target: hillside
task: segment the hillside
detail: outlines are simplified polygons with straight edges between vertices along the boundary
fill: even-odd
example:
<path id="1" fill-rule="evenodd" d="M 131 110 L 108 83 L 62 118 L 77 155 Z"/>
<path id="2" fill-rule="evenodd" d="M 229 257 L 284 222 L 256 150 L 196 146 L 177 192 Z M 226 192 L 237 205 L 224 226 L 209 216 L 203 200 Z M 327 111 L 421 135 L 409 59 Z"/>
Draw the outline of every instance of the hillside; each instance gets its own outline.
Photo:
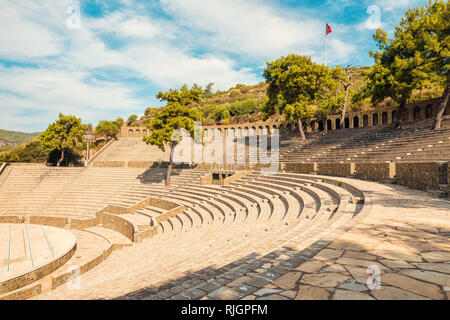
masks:
<path id="1" fill-rule="evenodd" d="M 30 142 L 31 140 L 39 135 L 39 133 L 26 133 L 13 131 L 3 130 L 5 129 L 0 129 L 0 152 L 8 150 L 20 144 Z"/>

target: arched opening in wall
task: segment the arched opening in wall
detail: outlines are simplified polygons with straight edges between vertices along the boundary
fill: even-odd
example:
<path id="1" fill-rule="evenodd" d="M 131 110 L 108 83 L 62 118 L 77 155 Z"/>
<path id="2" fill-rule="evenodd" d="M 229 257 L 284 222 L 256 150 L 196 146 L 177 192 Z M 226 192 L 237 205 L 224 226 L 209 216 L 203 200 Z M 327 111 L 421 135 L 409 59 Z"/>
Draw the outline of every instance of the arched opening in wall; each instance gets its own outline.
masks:
<path id="1" fill-rule="evenodd" d="M 204 137 L 208 137 L 208 133 L 209 133 L 207 128 L 206 130 L 205 128 L 204 133 Z"/>
<path id="2" fill-rule="evenodd" d="M 315 131 L 315 123 L 316 123 L 314 120 L 310 122 L 310 125 L 311 131 Z"/>
<path id="3" fill-rule="evenodd" d="M 222 139 L 222 130 L 219 128 L 218 128 L 216 133 L 216 137 L 220 139 L 221 137 Z"/>
<path id="4" fill-rule="evenodd" d="M 324 129 L 324 124 L 322 120 L 321 119 L 318 123 L 318 131 L 323 131 Z"/>
<path id="5" fill-rule="evenodd" d="M 393 110 L 392 113 L 392 121 L 395 122 L 397 117 L 397 110 Z"/>
<path id="6" fill-rule="evenodd" d="M 378 124 L 378 114 L 376 113 L 374 114 L 373 114 L 372 118 L 372 122 L 373 126 L 377 126 Z"/>
<path id="7" fill-rule="evenodd" d="M 215 137 L 215 131 L 213 127 L 210 131 L 210 135 L 211 139 L 214 139 Z"/>
<path id="8" fill-rule="evenodd" d="M 382 124 L 384 125 L 388 123 L 388 116 L 387 112 L 383 112 L 382 115 Z"/>
<path id="9" fill-rule="evenodd" d="M 287 133 L 291 133 L 291 127 L 292 127 L 291 123 L 288 123 L 287 126 Z"/>
<path id="10" fill-rule="evenodd" d="M 405 109 L 402 119 L 404 121 L 409 121 L 409 115 L 410 111 L 409 109 Z"/>
<path id="11" fill-rule="evenodd" d="M 368 115 L 363 115 L 363 127 L 367 127 L 368 125 Z"/>
<path id="12" fill-rule="evenodd" d="M 428 104 L 425 109 L 425 117 L 427 118 L 431 118 L 433 115 L 432 107 L 431 104 Z"/>
<path id="13" fill-rule="evenodd" d="M 332 130 L 332 121 L 333 120 L 329 119 L 327 121 L 327 130 Z"/>
<path id="14" fill-rule="evenodd" d="M 336 129 L 341 129 L 340 126 L 340 120 L 341 119 L 337 118 L 336 117 L 335 122 Z"/>
<path id="15" fill-rule="evenodd" d="M 224 131 L 225 136 L 226 138 L 229 134 L 228 128 L 225 128 Z"/>
<path id="16" fill-rule="evenodd" d="M 230 135 L 233 137 L 235 137 L 235 128 L 231 128 L 230 131 Z"/>
<path id="17" fill-rule="evenodd" d="M 264 130 L 264 134 L 266 135 L 270 135 L 270 127 L 268 126 L 266 126 Z"/>
<path id="18" fill-rule="evenodd" d="M 133 137 L 134 133 L 132 129 L 129 129 L 128 134 L 129 137 Z"/>
<path id="19" fill-rule="evenodd" d="M 256 128 L 254 127 L 252 127 L 250 131 L 250 134 L 248 135 L 252 136 L 256 135 Z"/>
<path id="20" fill-rule="evenodd" d="M 147 136 L 147 130 L 144 129 L 142 132 L 143 137 L 144 136 Z"/>
<path id="21" fill-rule="evenodd" d="M 353 120 L 354 128 L 359 128 L 359 117 L 355 116 Z"/>
<path id="22" fill-rule="evenodd" d="M 294 131 L 296 132 L 300 131 L 299 130 L 298 122 L 295 122 L 294 127 Z"/>
<path id="23" fill-rule="evenodd" d="M 350 122 L 349 123 L 349 119 L 347 116 L 344 120 L 344 124 L 345 128 L 349 128 Z"/>
<path id="24" fill-rule="evenodd" d="M 242 135 L 242 131 L 243 131 L 241 127 L 239 127 L 238 130 L 238 136 L 241 137 Z"/>
<path id="25" fill-rule="evenodd" d="M 248 131 L 249 133 L 248 127 L 245 127 L 243 131 L 243 135 L 246 136 L 248 136 Z"/>
<path id="26" fill-rule="evenodd" d="M 413 110 L 413 120 L 416 120 L 420 118 L 420 107 L 416 106 Z"/>
<path id="27" fill-rule="evenodd" d="M 141 133 L 139 129 L 138 128 L 135 132 L 135 136 L 137 137 L 141 137 L 140 136 Z"/>
<path id="28" fill-rule="evenodd" d="M 263 127 L 262 126 L 258 126 L 258 129 L 256 133 L 258 134 L 256 135 L 260 135 L 263 134 Z"/>

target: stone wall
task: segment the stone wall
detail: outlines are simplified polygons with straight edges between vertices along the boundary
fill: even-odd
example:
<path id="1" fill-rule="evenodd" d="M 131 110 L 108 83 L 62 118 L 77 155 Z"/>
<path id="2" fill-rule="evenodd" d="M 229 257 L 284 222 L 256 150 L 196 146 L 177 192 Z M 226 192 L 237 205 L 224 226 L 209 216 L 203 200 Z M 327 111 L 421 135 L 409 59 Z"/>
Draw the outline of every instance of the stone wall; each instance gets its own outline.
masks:
<path id="1" fill-rule="evenodd" d="M 396 163 L 396 180 L 398 184 L 410 187 L 410 188 L 422 190 L 439 190 L 439 184 L 448 184 L 448 162 L 440 162 L 438 163 Z"/>
<path id="2" fill-rule="evenodd" d="M 104 228 L 111 229 L 118 232 L 122 234 L 132 241 L 134 241 L 134 236 L 135 230 L 133 224 L 117 215 L 111 214 L 105 212 L 96 213 L 100 219 L 100 222 Z"/>
<path id="3" fill-rule="evenodd" d="M 317 163 L 286 163 L 284 167 L 285 172 L 302 173 L 307 173 L 305 174 L 315 173 L 317 170 Z"/>
<path id="4" fill-rule="evenodd" d="M 355 177 L 362 180 L 370 180 L 382 182 L 387 181 L 395 177 L 395 163 L 389 163 L 384 162 L 380 163 L 355 163 Z"/>
<path id="5" fill-rule="evenodd" d="M 93 161 L 93 166 L 96 167 L 124 167 L 125 165 L 125 161 L 95 161 L 94 163 Z"/>
<path id="6" fill-rule="evenodd" d="M 335 176 L 346 177 L 354 173 L 354 164 L 352 163 L 318 163 L 317 173 L 323 175 L 328 175 Z"/>
<path id="7" fill-rule="evenodd" d="M 439 190 L 441 185 L 448 184 L 449 180 L 448 177 L 450 170 L 447 162 L 421 163 L 390 163 L 382 162 L 380 163 L 349 163 L 345 164 L 337 163 L 286 163 L 284 168 L 286 172 L 299 173 L 317 173 L 322 175 L 339 176 L 343 177 L 352 175 L 356 178 L 363 180 L 369 180 L 383 182 L 389 181 L 415 189 L 422 190 Z"/>

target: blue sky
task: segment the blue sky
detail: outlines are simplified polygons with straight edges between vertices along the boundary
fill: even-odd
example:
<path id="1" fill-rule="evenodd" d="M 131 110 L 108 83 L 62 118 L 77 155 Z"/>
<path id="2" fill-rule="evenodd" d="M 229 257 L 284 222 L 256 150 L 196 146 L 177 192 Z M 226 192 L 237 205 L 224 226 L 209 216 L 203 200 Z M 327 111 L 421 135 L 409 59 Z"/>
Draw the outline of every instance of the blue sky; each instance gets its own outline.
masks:
<path id="1" fill-rule="evenodd" d="M 254 84 L 263 81 L 262 72 L 266 62 L 291 53 L 310 55 L 317 63 L 324 63 L 325 21 L 329 23 L 333 31 L 328 37 L 328 65 L 371 65 L 372 61 L 367 52 L 375 49 L 372 35 L 378 26 L 391 33 L 407 8 L 427 3 L 427 0 L 324 0 L 320 1 L 230 0 L 150 0 L 146 1 L 124 0 L 101 1 L 97 0 L 22 0 L 0 0 L 0 128 L 30 132 L 44 130 L 50 122 L 56 119 L 59 112 L 74 114 L 95 125 L 102 119 L 125 118 L 134 113 L 142 115 L 146 107 L 161 105 L 154 96 L 159 92 L 184 85 L 215 83 L 215 89 L 227 89 L 239 83 Z"/>

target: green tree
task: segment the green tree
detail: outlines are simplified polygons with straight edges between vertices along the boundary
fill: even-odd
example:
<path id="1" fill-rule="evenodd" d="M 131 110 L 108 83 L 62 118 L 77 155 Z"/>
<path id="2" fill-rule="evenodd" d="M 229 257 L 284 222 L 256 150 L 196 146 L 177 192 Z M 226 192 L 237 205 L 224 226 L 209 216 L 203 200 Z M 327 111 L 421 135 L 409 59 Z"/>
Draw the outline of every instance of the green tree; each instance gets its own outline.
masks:
<path id="1" fill-rule="evenodd" d="M 105 137 L 107 141 L 108 140 L 114 139 L 117 138 L 121 128 L 120 121 L 111 121 L 101 120 L 95 129 L 95 134 L 96 136 Z"/>
<path id="2" fill-rule="evenodd" d="M 214 112 L 214 117 L 215 121 L 219 121 L 223 120 L 228 119 L 230 118 L 230 114 L 228 110 L 225 105 L 221 105 L 217 107 Z"/>
<path id="3" fill-rule="evenodd" d="M 299 126 L 299 130 L 302 140 L 306 140 L 302 121 L 313 116 L 312 104 L 316 103 L 326 87 L 327 82 L 332 78 L 329 69 L 325 66 L 314 63 L 310 57 L 292 54 L 268 63 L 264 72 L 264 76 L 269 86 L 267 90 L 269 99 L 262 111 L 262 116 L 264 120 L 270 116 L 277 113 L 284 115 L 285 119 L 289 121 L 294 120 L 298 122 Z"/>
<path id="4" fill-rule="evenodd" d="M 83 142 L 83 135 L 87 128 L 87 126 L 81 123 L 81 119 L 71 115 L 66 116 L 61 113 L 59 115 L 59 119 L 49 125 L 49 126 L 40 136 L 40 142 L 45 151 L 49 154 L 53 151 L 57 150 L 61 154 L 57 164 L 58 168 L 64 160 L 66 149 L 72 149 L 76 146 L 78 142 Z"/>
<path id="5" fill-rule="evenodd" d="M 193 103 L 198 102 L 201 100 L 203 92 L 202 88 L 195 83 L 190 90 L 185 83 L 180 90 L 176 89 L 171 89 L 167 92 L 159 92 L 156 96 L 156 98 L 162 101 L 167 101 L 167 103 L 178 103 L 185 106 L 191 105 Z"/>
<path id="6" fill-rule="evenodd" d="M 202 96 L 202 98 L 207 98 L 212 96 L 213 94 L 213 90 L 214 82 L 209 82 L 211 83 L 208 83 L 203 91 Z"/>
<path id="7" fill-rule="evenodd" d="M 450 27 L 449 4 L 442 1 L 430 1 L 428 5 L 408 10 L 399 25 L 395 27 L 394 36 L 391 40 L 383 30 L 378 29 L 374 37 L 379 51 L 369 53 L 375 60 L 375 64 L 369 75 L 368 89 L 372 97 L 372 102 L 380 102 L 389 96 L 399 103 L 395 128 L 399 128 L 405 112 L 405 107 L 414 89 L 419 89 L 438 78 L 446 78 L 447 86 L 433 127 L 440 127 L 440 120 L 447 104 L 449 92 L 448 87 L 449 83 L 448 76 L 449 59 Z"/>
<path id="8" fill-rule="evenodd" d="M 115 121 L 114 121 L 118 126 L 120 128 L 122 127 L 124 123 L 124 119 L 120 117 L 117 117 Z"/>
<path id="9" fill-rule="evenodd" d="M 198 133 L 194 135 L 194 121 L 201 121 L 201 113 L 198 109 L 187 106 L 193 101 L 184 96 L 179 99 L 174 98 L 176 90 L 171 90 L 167 93 L 160 93 L 156 96 L 160 99 L 167 101 L 167 105 L 159 109 L 155 116 L 147 122 L 147 126 L 151 132 L 151 134 L 143 138 L 146 143 L 157 146 L 164 152 L 168 146 L 170 150 L 170 156 L 167 174 L 165 183 L 166 187 L 170 187 L 171 183 L 170 180 L 173 167 L 173 156 L 174 150 L 178 143 L 180 143 L 183 137 L 179 133 L 178 129 L 184 129 L 190 133 L 191 137 L 198 137 Z M 184 85 L 181 92 L 185 87 Z"/>
<path id="10" fill-rule="evenodd" d="M 128 126 L 129 125 L 133 125 L 132 124 L 137 121 L 138 117 L 139 116 L 135 114 L 131 114 L 133 115 L 130 115 L 127 121 Z"/>

